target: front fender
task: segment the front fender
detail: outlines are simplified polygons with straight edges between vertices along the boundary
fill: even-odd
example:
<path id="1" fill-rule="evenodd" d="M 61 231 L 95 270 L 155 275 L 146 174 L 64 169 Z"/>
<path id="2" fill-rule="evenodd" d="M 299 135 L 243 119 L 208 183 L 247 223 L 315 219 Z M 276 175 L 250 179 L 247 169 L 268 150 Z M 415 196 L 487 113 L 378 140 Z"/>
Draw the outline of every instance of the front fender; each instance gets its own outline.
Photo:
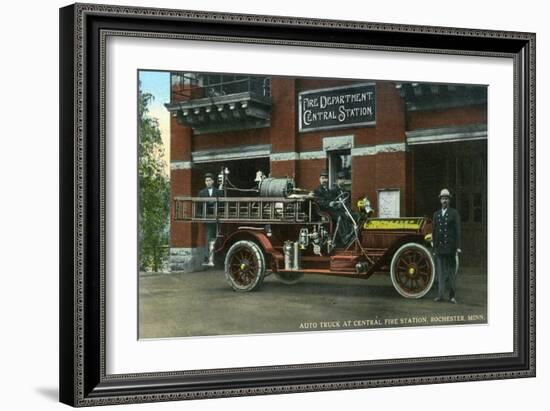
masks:
<path id="1" fill-rule="evenodd" d="M 238 230 L 226 237 L 221 249 L 226 250 L 236 241 L 246 239 L 255 241 L 261 247 L 264 252 L 273 256 L 282 255 L 281 253 L 275 250 L 269 238 L 265 233 L 261 231 L 245 230 Z"/>

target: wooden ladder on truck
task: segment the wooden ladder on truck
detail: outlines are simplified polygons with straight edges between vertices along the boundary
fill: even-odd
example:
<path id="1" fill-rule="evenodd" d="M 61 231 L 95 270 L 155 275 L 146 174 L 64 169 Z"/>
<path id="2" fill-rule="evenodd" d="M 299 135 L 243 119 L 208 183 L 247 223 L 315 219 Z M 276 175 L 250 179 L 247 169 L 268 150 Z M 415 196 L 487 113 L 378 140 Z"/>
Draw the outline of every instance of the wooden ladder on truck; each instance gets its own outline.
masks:
<path id="1" fill-rule="evenodd" d="M 174 200 L 174 221 L 227 222 L 242 222 L 266 224 L 301 223 L 307 223 L 312 221 L 312 200 L 308 198 L 264 197 L 221 197 L 215 198 L 176 196 Z"/>

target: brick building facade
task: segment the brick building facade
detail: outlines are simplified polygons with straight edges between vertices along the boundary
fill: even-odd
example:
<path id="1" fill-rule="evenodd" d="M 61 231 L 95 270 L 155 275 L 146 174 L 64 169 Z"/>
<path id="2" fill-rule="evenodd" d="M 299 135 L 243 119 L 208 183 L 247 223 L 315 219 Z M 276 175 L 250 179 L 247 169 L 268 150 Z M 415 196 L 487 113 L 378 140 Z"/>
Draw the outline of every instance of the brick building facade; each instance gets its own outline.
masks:
<path id="1" fill-rule="evenodd" d="M 453 204 L 462 215 L 464 238 L 464 264 L 482 267 L 486 265 L 487 155 L 487 88 L 483 86 L 376 81 L 280 77 L 258 77 L 188 73 L 172 73 L 171 102 L 166 105 L 171 114 L 171 181 L 172 197 L 180 195 L 194 196 L 203 186 L 204 172 L 218 173 L 222 166 L 229 167 L 233 184 L 245 188 L 253 186 L 256 171 L 260 170 L 274 177 L 293 177 L 298 187 L 314 190 L 321 170 L 328 169 L 333 182 L 337 171 L 342 169 L 349 173 L 352 204 L 360 197 L 366 195 L 379 216 L 406 216 L 431 215 L 439 205 L 437 195 L 441 188 L 448 187 L 454 195 Z M 331 95 L 337 95 L 335 109 L 337 114 L 338 101 L 345 103 L 341 93 L 353 94 L 355 90 L 367 91 L 371 90 L 372 121 L 358 123 L 348 119 L 343 124 L 331 126 L 321 121 L 319 127 L 305 129 L 304 100 L 307 96 L 320 96 L 326 102 Z M 171 220 L 171 268 L 175 271 L 198 270 L 205 252 L 203 227 L 193 223 Z"/>

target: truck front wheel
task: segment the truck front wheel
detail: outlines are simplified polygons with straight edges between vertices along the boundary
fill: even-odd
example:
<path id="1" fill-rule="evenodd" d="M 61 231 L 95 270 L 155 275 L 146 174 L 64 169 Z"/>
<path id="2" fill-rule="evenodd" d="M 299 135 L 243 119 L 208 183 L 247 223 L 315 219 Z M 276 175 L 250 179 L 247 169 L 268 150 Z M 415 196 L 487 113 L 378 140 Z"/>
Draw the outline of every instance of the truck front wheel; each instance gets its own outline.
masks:
<path id="1" fill-rule="evenodd" d="M 227 253 L 225 260 L 225 275 L 226 279 L 233 289 L 237 291 L 251 291 L 260 287 L 264 279 L 266 267 L 265 258 L 261 249 L 257 244 L 251 241 L 243 240 L 236 242 L 232 245 Z"/>

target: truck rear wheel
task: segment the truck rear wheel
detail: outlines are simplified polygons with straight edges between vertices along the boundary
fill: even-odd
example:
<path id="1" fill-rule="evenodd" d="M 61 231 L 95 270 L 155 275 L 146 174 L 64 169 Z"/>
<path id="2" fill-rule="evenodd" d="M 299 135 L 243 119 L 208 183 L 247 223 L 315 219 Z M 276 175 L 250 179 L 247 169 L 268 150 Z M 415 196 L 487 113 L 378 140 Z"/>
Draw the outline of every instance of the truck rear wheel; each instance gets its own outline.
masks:
<path id="1" fill-rule="evenodd" d="M 265 259 L 262 251 L 258 245 L 252 241 L 242 240 L 236 242 L 232 245 L 227 253 L 225 260 L 225 273 L 226 279 L 233 289 L 237 291 L 251 291 L 260 287 L 263 282 L 266 268 Z"/>
<path id="2" fill-rule="evenodd" d="M 420 298 L 429 292 L 434 283 L 435 275 L 435 265 L 430 251 L 425 247 L 416 243 L 407 243 L 399 248 L 394 255 L 391 262 L 390 273 L 393 285 L 399 294 L 407 298 Z"/>

